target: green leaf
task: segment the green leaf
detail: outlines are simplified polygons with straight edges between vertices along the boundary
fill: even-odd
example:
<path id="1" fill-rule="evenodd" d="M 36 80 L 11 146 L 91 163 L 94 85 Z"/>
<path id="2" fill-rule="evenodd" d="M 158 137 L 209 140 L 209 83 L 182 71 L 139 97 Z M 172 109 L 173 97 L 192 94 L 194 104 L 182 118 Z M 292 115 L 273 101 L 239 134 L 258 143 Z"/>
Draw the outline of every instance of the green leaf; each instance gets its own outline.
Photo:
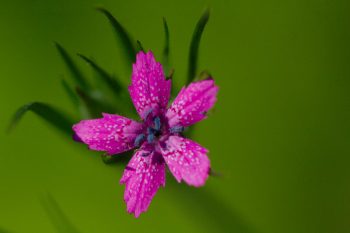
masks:
<path id="1" fill-rule="evenodd" d="M 170 41 L 169 30 L 165 17 L 163 17 L 163 22 L 165 37 L 165 43 L 163 51 L 163 61 L 162 63 L 165 70 L 165 73 L 168 74 L 169 70 L 169 61 L 170 45 Z"/>
<path id="2" fill-rule="evenodd" d="M 119 22 L 110 12 L 103 8 L 97 8 L 97 10 L 104 14 L 107 17 L 111 24 L 114 30 L 116 35 L 120 42 L 125 55 L 128 60 L 130 65 L 135 61 L 136 53 L 136 51 L 134 41 L 130 36 L 126 30 Z"/>
<path id="3" fill-rule="evenodd" d="M 210 176 L 215 177 L 222 177 L 222 173 L 214 170 L 211 168 L 210 167 L 209 174 Z"/>
<path id="4" fill-rule="evenodd" d="M 81 54 L 79 54 L 77 55 L 91 66 L 93 70 L 95 70 L 104 83 L 113 91 L 113 93 L 119 96 L 121 91 L 123 90 L 122 84 L 110 75 L 103 69 L 93 61 L 85 56 Z"/>
<path id="5" fill-rule="evenodd" d="M 88 93 L 81 89 L 77 87 L 76 91 L 78 95 L 84 104 L 89 113 L 89 118 L 96 118 L 101 117 L 101 113 L 105 112 L 108 113 L 114 113 L 118 110 L 116 108 L 112 107 L 112 105 L 106 101 L 97 97 L 97 95 L 95 95 Z"/>
<path id="6" fill-rule="evenodd" d="M 10 233 L 10 232 L 2 228 L 0 228 L 0 233 Z"/>
<path id="7" fill-rule="evenodd" d="M 82 73 L 77 66 L 73 61 L 73 60 L 69 54 L 67 52 L 61 45 L 56 42 L 55 41 L 55 45 L 58 51 L 67 67 L 70 73 L 72 78 L 79 87 L 86 90 L 89 89 L 89 86 L 87 82 Z"/>
<path id="8" fill-rule="evenodd" d="M 75 107 L 79 107 L 79 99 L 73 90 L 69 85 L 63 78 L 61 81 L 61 85 L 62 84 L 64 90 L 74 106 Z"/>
<path id="9" fill-rule="evenodd" d="M 219 192 L 212 191 L 205 187 L 198 189 L 194 189 L 182 184 L 178 184 L 174 179 L 167 179 L 167 192 L 165 192 L 166 197 L 172 198 L 172 202 L 178 203 L 178 208 L 182 208 L 183 212 L 186 217 L 195 216 L 198 222 L 209 222 L 215 226 L 216 232 L 227 232 L 229 228 L 230 232 L 243 233 L 258 233 L 254 227 L 246 221 L 240 213 L 231 208 L 228 204 L 222 197 Z"/>
<path id="10" fill-rule="evenodd" d="M 56 201 L 51 195 L 47 195 L 47 197 L 42 200 L 42 204 L 48 216 L 55 228 L 58 233 L 79 233 L 79 232 L 66 215 L 62 210 L 58 203 Z"/>
<path id="11" fill-rule="evenodd" d="M 211 73 L 209 71 L 205 70 L 203 70 L 203 72 L 202 70 L 196 79 L 198 81 L 204 80 L 212 77 Z"/>
<path id="12" fill-rule="evenodd" d="M 192 41 L 191 41 L 189 53 L 188 70 L 187 84 L 188 84 L 195 78 L 197 70 L 198 62 L 198 54 L 201 37 L 209 18 L 209 9 L 207 9 L 203 14 L 197 23 L 192 37 Z"/>
<path id="13" fill-rule="evenodd" d="M 145 52 L 144 47 L 143 49 L 142 43 L 138 40 L 137 39 L 138 52 L 141 51 Z"/>
<path id="14" fill-rule="evenodd" d="M 72 130 L 71 128 L 73 124 L 73 120 L 68 117 L 63 113 L 47 104 L 38 102 L 33 102 L 23 106 L 17 110 L 12 119 L 8 128 L 8 132 L 10 132 L 19 122 L 22 118 L 26 112 L 30 111 L 41 117 L 43 119 L 58 129 L 67 134 L 70 135 L 72 134 Z"/>
<path id="15" fill-rule="evenodd" d="M 122 165 L 120 166 L 125 167 L 131 158 L 134 152 L 135 151 L 128 151 L 121 153 L 122 154 L 114 155 L 102 154 L 101 157 L 102 161 L 106 164 L 108 165 L 117 164 Z"/>

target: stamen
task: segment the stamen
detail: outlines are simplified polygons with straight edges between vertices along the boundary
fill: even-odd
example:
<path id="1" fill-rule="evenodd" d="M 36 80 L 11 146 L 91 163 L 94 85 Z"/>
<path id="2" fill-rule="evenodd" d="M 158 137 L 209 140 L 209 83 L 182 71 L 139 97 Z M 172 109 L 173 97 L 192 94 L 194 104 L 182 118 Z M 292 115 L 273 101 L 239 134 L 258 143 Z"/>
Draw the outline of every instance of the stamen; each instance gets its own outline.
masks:
<path id="1" fill-rule="evenodd" d="M 170 129 L 170 133 L 179 133 L 183 132 L 185 128 L 182 126 L 175 126 L 171 128 Z"/>
<path id="2" fill-rule="evenodd" d="M 153 128 L 149 127 L 148 126 L 147 131 L 148 136 L 149 134 L 153 134 L 154 130 Z"/>
<path id="3" fill-rule="evenodd" d="M 148 143 L 152 143 L 153 142 L 155 137 L 153 133 L 153 132 L 150 134 L 148 134 L 147 139 Z"/>
<path id="4" fill-rule="evenodd" d="M 135 147 L 139 147 L 141 143 L 145 138 L 145 135 L 144 134 L 140 134 L 135 138 L 134 145 Z"/>
<path id="5" fill-rule="evenodd" d="M 154 129 L 158 131 L 160 130 L 161 126 L 161 122 L 159 117 L 156 117 L 154 120 Z"/>

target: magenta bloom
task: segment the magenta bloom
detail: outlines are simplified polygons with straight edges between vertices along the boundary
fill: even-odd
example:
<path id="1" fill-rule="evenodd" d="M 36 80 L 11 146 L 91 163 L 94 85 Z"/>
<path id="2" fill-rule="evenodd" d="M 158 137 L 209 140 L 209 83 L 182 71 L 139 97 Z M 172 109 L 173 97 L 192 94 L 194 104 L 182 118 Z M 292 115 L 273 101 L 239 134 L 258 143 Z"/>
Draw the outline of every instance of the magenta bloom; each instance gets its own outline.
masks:
<path id="1" fill-rule="evenodd" d="M 181 134 L 185 128 L 205 118 L 205 113 L 215 104 L 218 88 L 211 79 L 191 83 L 188 87 L 183 88 L 169 108 L 167 108 L 171 89 L 171 80 L 166 80 L 161 64 L 156 61 L 151 51 L 147 53 L 141 52 L 137 54 L 136 62 L 133 66 L 132 83 L 128 88 L 134 105 L 142 121 L 138 122 L 118 115 L 103 113 L 103 119 L 84 120 L 73 126 L 76 136 L 93 150 L 104 151 L 108 154 L 112 155 L 136 148 L 135 153 L 126 168 L 120 182 L 126 185 L 124 196 L 128 212 L 133 214 L 137 217 L 148 208 L 152 199 L 161 185 L 165 187 L 165 179 L 166 165 L 179 183 L 183 180 L 188 184 L 197 187 L 204 185 L 210 169 L 210 162 L 207 156 L 208 150 L 191 140 L 182 137 Z"/>

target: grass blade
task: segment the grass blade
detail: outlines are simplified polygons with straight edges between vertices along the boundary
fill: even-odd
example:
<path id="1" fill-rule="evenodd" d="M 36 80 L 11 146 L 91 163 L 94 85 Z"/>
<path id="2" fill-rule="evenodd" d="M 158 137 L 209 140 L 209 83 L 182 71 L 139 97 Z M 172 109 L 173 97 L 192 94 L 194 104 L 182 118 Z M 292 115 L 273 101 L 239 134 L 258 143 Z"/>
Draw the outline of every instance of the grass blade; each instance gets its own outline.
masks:
<path id="1" fill-rule="evenodd" d="M 10 232 L 2 228 L 0 228 L 0 233 L 10 233 Z"/>
<path id="2" fill-rule="evenodd" d="M 92 111 L 91 104 L 102 104 L 102 109 L 106 109 L 111 111 L 117 109 L 124 112 L 121 113 L 127 115 L 133 112 L 134 108 L 126 88 L 124 87 L 122 83 L 117 80 L 110 75 L 92 60 L 81 54 L 78 54 L 78 56 L 88 63 L 97 73 L 101 78 L 102 80 L 110 89 L 115 97 L 116 103 L 116 109 L 112 108 L 109 104 L 103 103 L 87 93 L 81 93 L 79 94 L 87 105 Z M 97 110 L 95 106 L 93 111 Z"/>
<path id="3" fill-rule="evenodd" d="M 187 84 L 188 84 L 195 78 L 197 70 L 198 60 L 198 54 L 201 37 L 205 27 L 209 19 L 209 9 L 207 9 L 203 14 L 197 23 L 193 34 L 192 39 L 190 46 L 189 56 L 188 67 L 188 71 Z"/>
<path id="4" fill-rule="evenodd" d="M 23 106 L 17 110 L 12 119 L 8 128 L 8 132 L 10 132 L 19 122 L 22 118 L 26 112 L 30 111 L 41 117 L 41 118 L 63 132 L 69 135 L 73 134 L 72 133 L 72 129 L 71 128 L 73 124 L 73 122 L 71 119 L 61 112 L 53 107 L 44 103 L 37 102 L 33 102 Z"/>
<path id="5" fill-rule="evenodd" d="M 183 208 L 183 212 L 189 216 L 196 216 L 195 220 L 199 225 L 208 222 L 215 231 L 213 232 L 227 232 L 229 228 L 230 232 L 243 233 L 259 233 L 251 223 L 246 221 L 241 214 L 229 207 L 226 202 L 221 198 L 219 194 L 205 188 L 195 189 L 190 188 L 183 184 L 179 184 L 173 179 L 169 177 L 166 195 L 174 200 L 174 202 L 179 203 L 178 207 Z M 206 229 L 209 233 L 212 229 Z"/>
<path id="6" fill-rule="evenodd" d="M 168 74 L 169 70 L 169 62 L 170 44 L 170 39 L 169 30 L 165 17 L 163 17 L 163 22 L 165 37 L 165 43 L 163 51 L 163 61 L 162 63 L 165 70 L 165 73 Z"/>
<path id="7" fill-rule="evenodd" d="M 108 165 L 117 164 L 123 167 L 125 167 L 128 163 L 132 156 L 134 152 L 132 151 L 128 151 L 117 155 L 112 155 L 102 154 L 101 157 L 102 161 L 106 164 Z"/>
<path id="8" fill-rule="evenodd" d="M 42 204 L 48 215 L 57 232 L 60 233 L 79 233 L 79 232 L 66 215 L 62 210 L 54 198 L 50 195 L 49 195 L 44 199 L 42 200 Z"/>
<path id="9" fill-rule="evenodd" d="M 89 86 L 82 73 L 77 66 L 73 61 L 73 60 L 66 50 L 62 47 L 59 43 L 55 42 L 55 45 L 64 62 L 70 73 L 73 79 L 79 87 L 83 88 L 84 89 L 89 89 Z"/>
<path id="10" fill-rule="evenodd" d="M 130 36 L 125 29 L 119 22 L 110 12 L 103 8 L 97 8 L 97 10 L 104 14 L 107 17 L 111 24 L 114 30 L 117 37 L 120 40 L 121 46 L 124 51 L 125 55 L 128 60 L 130 65 L 134 62 L 136 55 L 136 50 L 135 46 L 134 41 Z"/>
<path id="11" fill-rule="evenodd" d="M 78 108 L 79 106 L 79 100 L 77 96 L 73 90 L 69 85 L 63 78 L 61 81 L 61 85 L 62 84 L 64 90 L 74 106 Z"/>
<path id="12" fill-rule="evenodd" d="M 142 51 L 145 52 L 144 48 L 141 42 L 142 41 L 137 40 L 137 41 L 138 52 Z"/>
<path id="13" fill-rule="evenodd" d="M 90 65 L 97 73 L 101 78 L 104 83 L 110 88 L 112 89 L 113 93 L 117 95 L 118 96 L 123 89 L 122 84 L 110 75 L 103 69 L 93 61 L 85 56 L 81 54 L 78 54 L 78 56 Z"/>
<path id="14" fill-rule="evenodd" d="M 78 95 L 84 104 L 89 114 L 88 118 L 96 118 L 101 117 L 101 113 L 104 112 L 109 113 L 113 113 L 117 112 L 117 109 L 113 107 L 106 101 L 104 101 L 90 94 L 79 88 L 77 88 L 76 91 Z"/>

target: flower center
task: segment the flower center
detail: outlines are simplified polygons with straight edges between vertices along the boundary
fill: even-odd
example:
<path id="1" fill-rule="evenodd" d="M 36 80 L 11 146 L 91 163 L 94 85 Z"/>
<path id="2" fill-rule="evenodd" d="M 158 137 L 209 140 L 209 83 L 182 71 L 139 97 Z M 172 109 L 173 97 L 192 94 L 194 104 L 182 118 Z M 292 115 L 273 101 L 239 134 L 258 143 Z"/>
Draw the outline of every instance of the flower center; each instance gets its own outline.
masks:
<path id="1" fill-rule="evenodd" d="M 134 145 L 135 147 L 139 147 L 146 139 L 149 144 L 152 144 L 161 134 L 162 127 L 161 120 L 159 116 L 155 117 L 154 117 L 152 121 L 149 121 L 147 118 L 146 121 L 147 126 L 146 131 L 140 134 L 135 138 Z"/>
<path id="2" fill-rule="evenodd" d="M 137 136 L 134 141 L 134 146 L 136 147 L 140 147 L 143 143 L 147 141 L 148 144 L 153 144 L 164 134 L 172 135 L 175 134 L 180 134 L 186 129 L 182 126 L 174 126 L 170 128 L 165 120 L 166 119 L 163 115 L 159 115 L 154 113 L 153 109 L 150 109 L 145 113 L 144 118 L 144 125 L 143 132 L 138 135 Z"/>

